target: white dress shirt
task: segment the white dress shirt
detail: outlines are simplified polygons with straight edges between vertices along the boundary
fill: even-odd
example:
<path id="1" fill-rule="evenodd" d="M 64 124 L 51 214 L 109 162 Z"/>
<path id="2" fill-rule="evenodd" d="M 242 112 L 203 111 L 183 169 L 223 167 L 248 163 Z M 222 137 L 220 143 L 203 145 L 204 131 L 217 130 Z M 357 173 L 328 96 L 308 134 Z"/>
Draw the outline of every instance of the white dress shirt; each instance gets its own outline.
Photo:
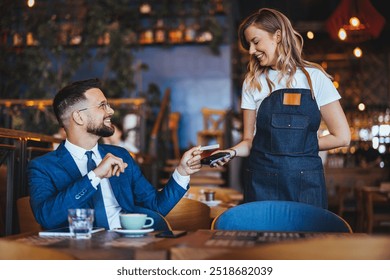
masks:
<path id="1" fill-rule="evenodd" d="M 92 186 L 96 189 L 99 184 L 101 185 L 103 200 L 110 229 L 118 228 L 122 227 L 120 225 L 119 215 L 122 209 L 118 203 L 113 193 L 112 188 L 108 179 L 106 178 L 101 179 L 92 171 L 88 172 L 88 176 L 91 181 Z M 66 149 L 70 152 L 82 176 L 85 176 L 87 173 L 87 157 L 85 153 L 87 150 L 73 144 L 66 139 L 65 144 Z M 190 176 L 182 176 L 176 169 L 172 175 L 172 177 L 182 188 L 186 189 L 188 184 L 190 180 Z M 96 144 L 91 150 L 93 153 L 92 158 L 98 166 L 102 160 L 101 156 L 98 150 L 98 144 Z"/>

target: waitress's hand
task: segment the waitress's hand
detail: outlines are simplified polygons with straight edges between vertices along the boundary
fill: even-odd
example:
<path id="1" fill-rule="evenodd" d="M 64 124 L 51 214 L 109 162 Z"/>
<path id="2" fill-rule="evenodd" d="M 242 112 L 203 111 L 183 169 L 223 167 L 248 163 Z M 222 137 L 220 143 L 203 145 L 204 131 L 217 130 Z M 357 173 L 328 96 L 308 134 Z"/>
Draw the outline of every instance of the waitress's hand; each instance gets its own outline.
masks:
<path id="1" fill-rule="evenodd" d="M 221 167 L 225 165 L 233 159 L 236 155 L 236 150 L 232 149 L 226 149 L 224 150 L 220 150 L 214 151 L 211 155 L 221 152 L 225 152 L 230 154 L 230 157 L 223 158 L 223 159 L 218 161 L 211 166 L 214 167 Z"/>

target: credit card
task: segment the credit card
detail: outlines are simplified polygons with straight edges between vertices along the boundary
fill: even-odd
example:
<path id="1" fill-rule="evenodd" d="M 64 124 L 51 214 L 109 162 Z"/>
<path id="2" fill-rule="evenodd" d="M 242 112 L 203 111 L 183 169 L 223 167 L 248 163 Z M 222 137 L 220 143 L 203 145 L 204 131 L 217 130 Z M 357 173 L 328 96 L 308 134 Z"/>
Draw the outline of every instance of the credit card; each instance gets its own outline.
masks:
<path id="1" fill-rule="evenodd" d="M 201 146 L 200 149 L 202 151 L 216 149 L 220 148 L 219 147 L 219 144 L 213 144 L 215 145 Z"/>

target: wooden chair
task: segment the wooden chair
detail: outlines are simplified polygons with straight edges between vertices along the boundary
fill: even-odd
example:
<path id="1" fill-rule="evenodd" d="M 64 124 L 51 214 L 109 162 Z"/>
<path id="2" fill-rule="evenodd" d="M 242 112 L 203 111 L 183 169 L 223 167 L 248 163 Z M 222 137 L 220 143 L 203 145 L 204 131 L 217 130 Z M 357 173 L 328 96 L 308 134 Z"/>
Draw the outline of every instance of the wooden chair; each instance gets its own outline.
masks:
<path id="1" fill-rule="evenodd" d="M 222 230 L 246 230 L 269 231 L 298 232 L 346 232 L 353 233 L 350 225 L 342 218 L 336 214 L 328 210 L 307 204 L 290 201 L 256 201 L 243 204 L 230 208 L 214 219 L 211 228 Z"/>
<path id="2" fill-rule="evenodd" d="M 0 239 L 0 259 L 3 260 L 74 260 L 78 259 L 69 254 L 51 249 L 43 247 L 38 247 L 30 245 L 17 241 L 12 240 Z"/>
<path id="3" fill-rule="evenodd" d="M 7 183 L 7 167 L 4 165 L 0 165 L 0 236 L 2 236 L 5 232 L 5 217 L 6 201 L 7 193 L 6 195 Z"/>
<path id="4" fill-rule="evenodd" d="M 337 210 L 338 215 L 344 217 L 346 213 L 349 213 L 356 214 L 357 209 L 356 208 L 356 202 L 355 187 L 353 186 L 336 186 L 337 202 L 338 209 Z"/>
<path id="5" fill-rule="evenodd" d="M 207 108 L 202 108 L 201 112 L 203 116 L 203 130 L 197 132 L 197 141 L 198 145 L 207 145 L 211 140 L 215 140 L 219 144 L 221 149 L 224 148 L 225 142 L 225 136 L 227 121 L 226 122 L 227 110 L 222 110 Z"/>
<path id="6" fill-rule="evenodd" d="M 171 134 L 172 145 L 173 153 L 173 158 L 177 160 L 179 160 L 181 156 L 180 154 L 180 150 L 178 134 L 179 126 L 181 115 L 179 112 L 171 112 L 169 115 L 169 122 L 168 126 Z"/>
<path id="7" fill-rule="evenodd" d="M 172 228 L 170 224 L 166 218 L 159 213 L 153 210 L 148 209 L 143 207 L 137 206 L 136 205 L 133 209 L 133 213 L 142 213 L 147 214 L 147 216 L 152 218 L 154 219 L 154 223 L 153 228 L 160 231 L 172 230 Z"/>
<path id="8" fill-rule="evenodd" d="M 181 116 L 179 112 L 171 112 L 169 115 L 169 123 L 168 125 L 170 133 L 170 141 L 172 145 L 172 154 L 169 154 L 162 169 L 163 176 L 159 180 L 160 186 L 164 186 L 167 182 L 179 163 L 181 158 L 179 142 L 178 135 L 179 124 Z"/>
<path id="9" fill-rule="evenodd" d="M 363 230 L 368 233 L 373 233 L 375 229 L 385 226 L 385 225 L 390 226 L 390 192 L 381 190 L 377 187 L 363 187 L 361 190 L 361 194 L 363 213 Z"/>
<path id="10" fill-rule="evenodd" d="M 210 207 L 203 203 L 199 201 L 191 199 L 186 198 L 182 198 L 177 204 L 165 217 L 169 223 L 173 230 L 179 230 L 194 231 L 200 229 L 210 229 L 211 222 L 210 215 Z"/>
<path id="11" fill-rule="evenodd" d="M 201 110 L 203 118 L 203 129 L 197 132 L 197 144 L 202 146 L 215 143 L 219 144 L 219 148 L 223 149 L 230 144 L 230 137 L 228 137 L 229 133 L 227 133 L 229 125 L 228 116 L 229 111 L 221 109 L 215 109 L 204 107 Z M 204 166 L 201 171 L 193 175 L 191 179 L 192 184 L 198 185 L 209 186 L 222 186 L 227 184 L 227 177 L 226 168 L 215 168 L 205 171 L 207 166 Z M 204 156 L 208 155 L 206 153 Z"/>
<path id="12" fill-rule="evenodd" d="M 35 218 L 32 211 L 30 204 L 30 198 L 29 196 L 25 196 L 18 199 L 17 200 L 17 206 L 18 218 L 20 234 L 21 233 L 33 231 L 40 231 L 42 228 L 38 223 Z"/>

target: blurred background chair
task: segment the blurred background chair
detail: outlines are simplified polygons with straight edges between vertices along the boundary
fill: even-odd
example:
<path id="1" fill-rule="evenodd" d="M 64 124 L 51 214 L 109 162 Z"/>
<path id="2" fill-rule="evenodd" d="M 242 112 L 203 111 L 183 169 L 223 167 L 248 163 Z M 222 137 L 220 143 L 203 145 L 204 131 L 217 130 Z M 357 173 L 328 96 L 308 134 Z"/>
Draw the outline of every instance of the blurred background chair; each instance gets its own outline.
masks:
<path id="1" fill-rule="evenodd" d="M 222 110 L 203 107 L 201 110 L 203 117 L 203 130 L 197 132 L 197 139 L 198 145 L 208 145 L 210 141 L 214 141 L 219 144 L 221 149 L 223 149 L 225 144 L 225 135 L 227 122 L 226 118 L 227 112 L 226 110 Z"/>
<path id="2" fill-rule="evenodd" d="M 181 157 L 179 142 L 179 127 L 181 115 L 180 112 L 171 112 L 169 115 L 169 123 L 168 125 L 171 136 L 173 155 L 173 159 L 178 163 Z"/>
<path id="3" fill-rule="evenodd" d="M 369 233 L 378 233 L 385 229 L 385 228 L 390 229 L 390 191 L 382 190 L 378 187 L 372 187 L 366 186 L 361 189 L 362 209 L 363 213 L 362 215 L 363 231 Z"/>
<path id="4" fill-rule="evenodd" d="M 356 212 L 356 201 L 355 188 L 357 187 L 351 186 L 341 186 L 337 185 L 335 188 L 337 196 L 337 214 L 342 217 L 345 217 L 346 214 L 351 213 L 355 214 Z"/>
<path id="5" fill-rule="evenodd" d="M 40 231 L 42 228 L 38 223 L 35 218 L 32 211 L 30 204 L 30 196 L 27 196 L 17 199 L 17 204 L 18 220 L 20 233 Z"/>
<path id="6" fill-rule="evenodd" d="M 211 229 L 226 230 L 246 230 L 269 231 L 296 232 L 352 232 L 350 225 L 342 218 L 336 214 L 328 210 L 313 206 L 308 204 L 289 201 L 257 201 L 239 205 L 227 210 L 213 220 Z"/>
<path id="7" fill-rule="evenodd" d="M 201 145 L 203 146 L 213 144 L 219 144 L 219 149 L 223 149 L 231 145 L 230 121 L 231 113 L 227 110 L 204 107 L 201 109 L 203 120 L 203 129 L 197 132 L 197 145 Z M 228 184 L 228 173 L 226 172 L 228 167 L 211 168 L 207 166 L 203 166 L 201 171 L 193 175 L 191 179 L 192 184 L 199 185 L 204 185 L 222 186 Z M 212 153 L 212 151 L 206 151 L 202 155 L 202 158 Z"/>
<path id="8" fill-rule="evenodd" d="M 38 247 L 26 244 L 21 242 L 10 240 L 0 239 L 0 259 L 3 260 L 74 260 L 78 259 L 69 254 L 51 249 L 43 247 Z"/>
<path id="9" fill-rule="evenodd" d="M 182 198 L 176 205 L 165 217 L 171 226 L 173 230 L 181 230 L 192 231 L 200 229 L 210 229 L 211 222 L 210 215 L 210 207 L 203 203 L 199 201 L 191 199 L 186 198 Z"/>

